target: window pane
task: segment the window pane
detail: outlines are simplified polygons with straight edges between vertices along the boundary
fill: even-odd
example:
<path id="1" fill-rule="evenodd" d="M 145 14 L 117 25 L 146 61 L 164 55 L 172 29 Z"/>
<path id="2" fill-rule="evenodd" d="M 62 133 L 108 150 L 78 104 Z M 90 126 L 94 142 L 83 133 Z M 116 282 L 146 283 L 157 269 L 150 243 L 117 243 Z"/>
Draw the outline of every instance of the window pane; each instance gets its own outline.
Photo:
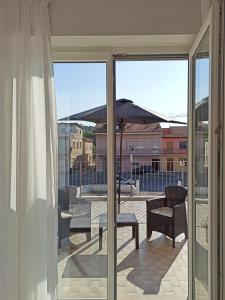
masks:
<path id="1" fill-rule="evenodd" d="M 195 257 L 194 261 L 195 275 L 195 299 L 208 299 L 208 154 L 209 116 L 208 106 L 209 98 L 209 75 L 210 71 L 209 62 L 209 33 L 207 31 L 194 56 L 194 64 L 195 80 L 194 84 L 195 92 L 193 101 L 194 103 L 193 107 L 194 107 L 193 115 L 194 121 L 193 144 L 193 150 L 194 160 L 193 164 L 194 178 L 194 195 L 196 220 L 195 229 Z"/>
<path id="2" fill-rule="evenodd" d="M 104 225 L 104 230 L 102 234 L 102 246 L 99 241 L 99 227 L 101 214 L 107 217 L 107 151 L 106 146 L 97 158 L 95 149 L 100 147 L 102 136 L 106 141 L 107 130 L 99 137 L 96 124 L 75 119 L 68 121 L 59 119 L 69 116 L 106 104 L 106 63 L 56 63 L 54 67 L 58 118 L 58 183 L 59 187 L 58 194 L 58 234 L 59 238 L 58 261 L 58 299 L 95 299 L 107 298 L 107 280 L 108 276 L 107 265 L 107 254 L 108 256 L 106 221 Z"/>

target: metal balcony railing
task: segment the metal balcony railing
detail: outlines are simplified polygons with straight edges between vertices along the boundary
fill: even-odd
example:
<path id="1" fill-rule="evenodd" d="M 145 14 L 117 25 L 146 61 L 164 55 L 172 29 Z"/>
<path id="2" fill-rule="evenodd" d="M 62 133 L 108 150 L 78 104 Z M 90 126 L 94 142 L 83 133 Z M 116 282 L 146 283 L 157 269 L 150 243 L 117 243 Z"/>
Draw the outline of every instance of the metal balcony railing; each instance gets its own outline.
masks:
<path id="1" fill-rule="evenodd" d="M 161 149 L 145 148 L 139 149 L 135 148 L 131 150 L 131 149 L 124 148 L 123 151 L 123 155 L 144 155 L 151 155 L 174 154 L 186 154 L 187 156 L 187 149 L 174 148 L 172 149 Z M 99 149 L 98 151 L 98 155 L 106 155 L 106 149 Z M 119 154 L 119 148 L 117 148 L 117 154 Z"/>
<path id="2" fill-rule="evenodd" d="M 122 195 L 137 196 L 147 195 L 153 193 L 160 193 L 164 192 L 166 186 L 171 185 L 181 185 L 186 187 L 188 186 L 187 167 L 179 161 L 172 161 L 162 160 L 158 162 L 150 161 L 143 161 L 141 160 L 132 162 L 128 161 L 122 161 L 122 176 L 121 180 L 122 186 L 121 191 Z M 59 185 L 75 185 L 78 189 L 78 194 L 83 195 L 107 195 L 107 163 L 106 159 L 100 160 L 92 160 L 91 163 L 87 161 L 78 161 L 59 158 Z M 207 173 L 204 166 L 198 163 L 196 166 L 197 173 L 196 188 L 207 188 Z M 119 161 L 116 162 L 117 185 L 119 180 Z"/>

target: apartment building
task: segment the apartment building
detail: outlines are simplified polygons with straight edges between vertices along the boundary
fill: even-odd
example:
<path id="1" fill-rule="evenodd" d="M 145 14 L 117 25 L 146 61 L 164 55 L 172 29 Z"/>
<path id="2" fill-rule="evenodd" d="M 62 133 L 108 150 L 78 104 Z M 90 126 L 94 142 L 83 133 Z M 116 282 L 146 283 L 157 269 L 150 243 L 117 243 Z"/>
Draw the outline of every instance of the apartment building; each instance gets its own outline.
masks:
<path id="1" fill-rule="evenodd" d="M 90 166 L 93 166 L 95 162 L 94 153 L 94 142 L 93 140 L 89 138 L 83 137 L 83 153 L 82 157 L 83 167 L 86 168 Z"/>
<path id="2" fill-rule="evenodd" d="M 58 123 L 58 161 L 59 183 L 59 187 L 69 183 L 69 172 L 70 168 L 78 166 L 78 161 L 82 161 L 83 151 L 83 133 L 82 126 L 76 123 Z"/>
<path id="3" fill-rule="evenodd" d="M 179 171 L 187 171 L 188 144 L 188 137 L 187 126 L 174 126 L 167 128 L 163 128 L 162 141 L 162 156 L 161 154 L 162 167 L 163 171 Z"/>
<path id="4" fill-rule="evenodd" d="M 159 124 L 150 124 L 146 125 L 136 124 L 127 124 L 123 135 L 122 156 L 122 171 L 130 171 L 132 169 L 138 168 L 145 165 L 152 166 L 155 171 L 161 171 L 165 172 L 170 171 L 180 171 L 187 172 L 187 157 L 188 153 L 187 142 L 187 126 L 174 126 L 167 128 L 161 128 Z M 97 125 L 94 131 L 96 136 L 96 160 L 99 166 L 98 170 L 101 170 L 106 160 L 106 128 L 102 125 Z M 119 164 L 120 134 L 118 131 L 116 137 L 116 146 L 117 164 Z"/>
<path id="5" fill-rule="evenodd" d="M 159 123 L 154 124 L 149 124 L 145 125 L 139 124 L 126 124 L 125 129 L 123 133 L 122 150 L 122 172 L 130 171 L 132 167 L 133 168 L 137 168 L 146 164 L 151 165 L 157 162 L 160 162 L 161 155 L 162 141 L 162 129 Z M 97 170 L 100 171 L 104 168 L 107 156 L 107 135 L 105 126 L 100 124 L 95 126 L 94 132 L 96 136 L 96 160 Z M 120 139 L 120 133 L 121 132 L 117 131 L 116 136 L 116 163 L 118 169 L 119 163 Z"/>

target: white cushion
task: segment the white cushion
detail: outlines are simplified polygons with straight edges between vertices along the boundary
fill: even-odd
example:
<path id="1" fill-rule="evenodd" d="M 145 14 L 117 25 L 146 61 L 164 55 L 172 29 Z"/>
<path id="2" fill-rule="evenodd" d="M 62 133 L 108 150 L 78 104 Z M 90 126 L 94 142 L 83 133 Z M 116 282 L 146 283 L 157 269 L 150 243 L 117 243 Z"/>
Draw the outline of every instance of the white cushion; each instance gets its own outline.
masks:
<path id="1" fill-rule="evenodd" d="M 61 212 L 61 218 L 64 219 L 72 218 L 72 215 L 64 212 Z"/>
<path id="2" fill-rule="evenodd" d="M 170 207 L 162 207 L 158 208 L 151 210 L 151 212 L 157 214 L 162 215 L 168 217 L 172 217 L 173 211 Z"/>

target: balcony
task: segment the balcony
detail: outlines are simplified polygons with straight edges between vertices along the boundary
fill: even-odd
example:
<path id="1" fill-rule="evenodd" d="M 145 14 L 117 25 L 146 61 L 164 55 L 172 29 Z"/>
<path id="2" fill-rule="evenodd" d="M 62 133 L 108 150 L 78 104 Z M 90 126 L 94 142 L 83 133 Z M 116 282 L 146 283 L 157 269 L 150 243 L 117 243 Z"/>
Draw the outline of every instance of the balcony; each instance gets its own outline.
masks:
<path id="1" fill-rule="evenodd" d="M 171 185 L 177 185 L 178 183 L 184 186 L 187 186 L 187 170 L 186 166 L 180 164 L 180 161 L 170 161 L 168 166 L 167 161 L 147 161 L 143 160 L 132 162 L 132 163 L 123 156 L 122 165 L 122 177 L 126 180 L 122 180 L 122 194 L 125 196 L 146 196 L 164 192 L 166 186 Z M 72 160 L 66 162 L 62 156 L 62 161 L 59 160 L 59 185 L 65 186 L 69 184 L 77 187 L 80 195 L 93 196 L 106 196 L 107 186 L 107 163 L 106 159 L 102 160 L 102 159 L 93 160 L 91 165 L 87 166 L 86 162 Z M 118 167 L 120 161 L 116 161 L 117 169 L 117 176 L 119 173 Z M 146 170 L 141 170 L 142 166 L 146 167 Z M 147 168 L 151 168 L 149 173 Z M 133 187 L 128 185 L 132 183 Z"/>
<path id="2" fill-rule="evenodd" d="M 187 156 L 188 151 L 187 153 L 187 149 L 183 148 L 175 148 L 171 149 L 164 149 L 160 152 L 163 154 L 186 154 Z"/>
<path id="3" fill-rule="evenodd" d="M 120 213 L 134 213 L 139 223 L 139 250 L 135 249 L 135 241 L 132 237 L 132 232 L 130 227 L 117 228 L 117 277 L 118 299 L 125 299 L 129 297 L 149 299 L 163 299 L 186 300 L 188 288 L 187 261 L 187 243 L 182 233 L 176 240 L 176 248 L 172 248 L 172 240 L 155 231 L 149 241 L 146 237 L 146 204 L 144 200 L 162 196 L 167 185 L 174 185 L 181 184 L 187 187 L 187 173 L 183 170 L 168 172 L 159 170 L 164 168 L 161 162 L 158 170 L 152 173 L 136 174 L 133 169 L 122 171 L 122 186 L 127 188 L 122 189 Z M 68 238 L 62 244 L 58 252 L 58 298 L 63 299 L 107 298 L 107 230 L 103 231 L 102 250 L 99 246 L 99 223 L 101 214 L 107 213 L 107 162 L 95 160 L 93 166 L 85 167 L 83 162 L 73 162 L 73 167 L 65 174 L 66 170 L 59 172 L 64 180 L 66 177 L 71 188 L 77 191 L 70 200 L 73 204 L 74 198 L 89 203 L 91 233 L 88 239 L 86 232 L 76 232 L 70 231 Z M 98 165 L 101 165 L 101 171 L 98 171 Z M 64 166 L 72 164 L 64 162 Z M 87 186 L 92 188 L 87 190 Z"/>
<path id="4" fill-rule="evenodd" d="M 163 299 L 186 300 L 188 289 L 187 260 L 187 243 L 181 234 L 176 241 L 176 249 L 172 248 L 170 239 L 158 233 L 154 232 L 150 241 L 146 240 L 146 214 L 145 201 L 121 201 L 121 213 L 131 212 L 136 214 L 139 224 L 139 250 L 135 250 L 135 242 L 132 238 L 131 228 L 126 227 L 117 229 L 117 283 L 118 299 L 126 299 L 132 297 L 142 299 Z M 103 235 L 103 245 L 102 250 L 99 250 L 99 244 L 98 227 L 100 213 L 106 212 L 106 201 L 92 201 L 92 219 L 91 217 L 92 229 L 91 240 L 87 241 L 85 234 L 75 234 L 71 233 L 68 244 L 59 249 L 58 260 L 58 297 L 61 299 L 69 299 L 106 298 L 107 292 L 107 231 Z"/>
<path id="5" fill-rule="evenodd" d="M 187 156 L 187 149 L 174 148 L 172 149 L 171 150 L 158 148 L 159 149 L 147 148 L 143 148 L 139 149 L 135 148 L 136 149 L 130 149 L 124 148 L 123 151 L 123 155 L 154 155 L 179 154 L 186 154 Z M 102 155 L 106 156 L 106 149 L 98 149 L 98 155 Z M 117 155 L 119 155 L 119 149 L 117 149 Z"/>

